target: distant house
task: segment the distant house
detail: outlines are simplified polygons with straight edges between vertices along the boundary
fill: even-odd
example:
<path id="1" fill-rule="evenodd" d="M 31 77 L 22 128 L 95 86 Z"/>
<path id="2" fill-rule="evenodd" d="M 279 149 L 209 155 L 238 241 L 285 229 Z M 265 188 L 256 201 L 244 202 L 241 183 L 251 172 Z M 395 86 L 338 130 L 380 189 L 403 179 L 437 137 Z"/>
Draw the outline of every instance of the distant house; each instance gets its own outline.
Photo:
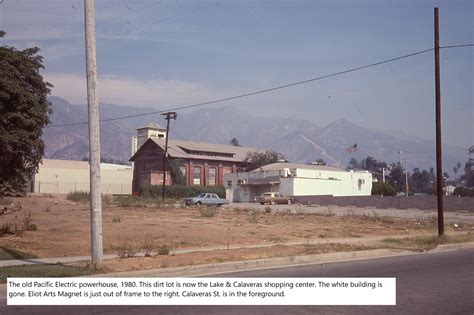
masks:
<path id="1" fill-rule="evenodd" d="M 372 183 L 372 174 L 367 171 L 347 171 L 331 166 L 311 165 L 287 163 L 274 163 L 249 172 L 242 172 L 231 174 L 225 174 L 224 179 L 226 190 L 226 198 L 233 202 L 247 202 L 252 201 L 254 197 L 260 195 L 265 192 L 277 191 L 287 196 L 314 196 L 319 195 L 342 196 L 367 196 L 371 195 Z"/>
<path id="2" fill-rule="evenodd" d="M 237 172 L 243 170 L 245 160 L 249 152 L 258 150 L 253 148 L 228 145 L 183 141 L 168 139 L 168 158 L 178 158 L 182 161 L 180 169 L 185 177 L 186 185 L 220 186 L 224 186 L 224 174 Z M 139 192 L 141 186 L 149 184 L 158 185 L 163 183 L 163 167 L 166 171 L 166 184 L 169 185 L 173 183 L 170 175 L 169 163 L 167 158 L 164 166 L 162 161 L 165 145 L 165 138 L 152 137 L 146 141 L 130 159 L 134 164 L 132 190 L 135 195 Z"/>

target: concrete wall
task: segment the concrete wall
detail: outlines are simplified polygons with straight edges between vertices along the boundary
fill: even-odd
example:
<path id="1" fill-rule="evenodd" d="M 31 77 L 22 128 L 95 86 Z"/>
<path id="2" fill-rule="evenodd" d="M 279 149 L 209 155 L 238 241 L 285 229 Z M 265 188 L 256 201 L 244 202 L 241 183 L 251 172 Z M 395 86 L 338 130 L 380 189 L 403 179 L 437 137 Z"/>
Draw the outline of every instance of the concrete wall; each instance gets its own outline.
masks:
<path id="1" fill-rule="evenodd" d="M 372 175 L 368 172 L 352 172 L 334 171 L 322 170 L 296 169 L 296 178 L 294 178 L 294 192 L 292 196 L 324 195 L 343 196 L 370 196 L 372 187 Z"/>
<path id="2" fill-rule="evenodd" d="M 344 197 L 322 196 L 301 196 L 296 198 L 298 202 L 304 203 L 309 202 L 312 204 L 323 205 L 347 206 L 383 208 L 403 209 L 416 208 L 414 209 L 428 210 L 437 209 L 437 196 L 407 196 L 394 197 L 370 196 Z M 444 209 L 447 211 L 465 211 L 474 212 L 474 197 L 444 196 Z"/>
<path id="3" fill-rule="evenodd" d="M 81 161 L 51 160 L 44 160 L 37 173 L 33 178 L 31 191 L 37 193 L 53 193 L 66 194 L 75 191 L 90 191 L 89 176 L 89 162 Z M 101 163 L 101 194 L 131 194 L 132 188 L 132 169 L 128 166 Z"/>

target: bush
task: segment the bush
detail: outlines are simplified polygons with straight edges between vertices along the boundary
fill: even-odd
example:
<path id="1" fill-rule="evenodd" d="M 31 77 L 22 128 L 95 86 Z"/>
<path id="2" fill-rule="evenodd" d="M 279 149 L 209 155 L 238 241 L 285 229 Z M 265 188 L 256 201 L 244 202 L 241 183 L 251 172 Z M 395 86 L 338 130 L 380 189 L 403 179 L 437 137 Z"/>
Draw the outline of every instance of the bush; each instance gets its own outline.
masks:
<path id="1" fill-rule="evenodd" d="M 453 192 L 453 196 L 454 195 L 462 197 L 474 197 L 474 188 L 460 187 L 456 187 Z"/>
<path id="2" fill-rule="evenodd" d="M 182 198 L 186 197 L 195 196 L 200 193 L 204 192 L 211 193 L 215 193 L 221 198 L 225 198 L 225 188 L 222 186 L 198 186 L 200 185 L 193 186 L 189 186 L 171 185 L 165 187 L 165 194 L 167 198 Z M 162 185 L 145 185 L 140 188 L 140 196 L 144 197 L 148 197 L 157 198 L 162 196 Z"/>
<path id="3" fill-rule="evenodd" d="M 201 207 L 199 210 L 201 216 L 204 217 L 214 217 L 217 212 L 217 208 L 215 207 Z"/>
<path id="4" fill-rule="evenodd" d="M 170 251 L 170 247 L 167 245 L 163 245 L 159 247 L 158 251 L 158 255 L 169 255 Z"/>
<path id="5" fill-rule="evenodd" d="M 388 182 L 382 183 L 384 182 L 374 182 L 372 185 L 372 190 L 371 194 L 374 195 L 393 196 L 397 195 L 396 194 L 395 188 L 389 183 Z"/>
<path id="6" fill-rule="evenodd" d="M 119 196 L 115 197 L 115 202 L 117 202 L 118 206 L 121 207 L 125 207 L 136 206 L 140 204 L 140 199 L 134 196 L 130 196 L 126 195 L 124 196 Z"/>
<path id="7" fill-rule="evenodd" d="M 123 243 L 123 244 L 113 247 L 113 249 L 115 249 L 117 253 L 117 257 L 120 258 L 129 258 L 133 257 L 138 253 L 139 249 L 138 247 L 130 243 Z"/>
<path id="8" fill-rule="evenodd" d="M 80 191 L 69 192 L 66 198 L 69 200 L 76 202 L 83 202 L 88 201 L 90 200 L 90 196 L 89 193 L 90 192 Z"/>

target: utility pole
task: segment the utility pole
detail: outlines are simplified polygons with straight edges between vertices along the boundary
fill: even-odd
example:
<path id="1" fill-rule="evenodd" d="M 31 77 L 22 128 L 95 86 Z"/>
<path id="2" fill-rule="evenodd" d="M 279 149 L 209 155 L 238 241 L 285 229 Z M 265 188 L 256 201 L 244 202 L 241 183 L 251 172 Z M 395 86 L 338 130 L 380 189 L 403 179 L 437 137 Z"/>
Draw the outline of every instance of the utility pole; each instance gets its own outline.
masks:
<path id="1" fill-rule="evenodd" d="M 162 197 L 163 202 L 165 200 L 165 196 L 166 176 L 166 161 L 168 144 L 169 134 L 169 129 L 170 119 L 172 119 L 176 120 L 177 116 L 177 112 L 168 112 L 161 115 L 165 116 L 165 118 L 167 121 L 166 133 L 165 144 L 165 149 L 164 154 L 162 159 L 163 175 Z"/>
<path id="2" fill-rule="evenodd" d="M 84 0 L 85 28 L 86 61 L 87 83 L 88 114 L 89 130 L 89 154 L 90 176 L 90 201 L 91 239 L 92 265 L 101 264 L 103 259 L 102 228 L 101 194 L 100 189 L 100 149 L 99 126 L 98 98 L 97 87 L 96 47 L 95 40 L 94 0 Z"/>
<path id="3" fill-rule="evenodd" d="M 440 236 L 444 235 L 444 228 L 443 189 L 442 162 L 442 153 L 441 130 L 441 107 L 440 84 L 440 64 L 439 47 L 440 49 L 439 40 L 439 15 L 438 8 L 434 7 L 434 42 L 435 64 L 435 78 L 436 122 L 436 147 L 437 189 L 438 220 L 438 235 Z"/>

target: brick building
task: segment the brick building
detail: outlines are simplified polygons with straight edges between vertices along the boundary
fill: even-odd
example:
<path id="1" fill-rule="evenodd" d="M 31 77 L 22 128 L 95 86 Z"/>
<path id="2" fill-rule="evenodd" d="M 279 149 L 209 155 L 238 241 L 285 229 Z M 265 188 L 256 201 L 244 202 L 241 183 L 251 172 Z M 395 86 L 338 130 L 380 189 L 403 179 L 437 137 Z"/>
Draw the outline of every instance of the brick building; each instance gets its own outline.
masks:
<path id="1" fill-rule="evenodd" d="M 220 186 L 224 186 L 224 174 L 229 173 L 233 173 L 243 170 L 244 161 L 249 151 L 259 151 L 253 148 L 227 145 L 183 141 L 168 139 L 168 158 L 179 158 L 182 162 L 180 167 L 181 171 L 185 177 L 187 185 Z M 156 137 L 152 137 L 147 140 L 130 159 L 134 164 L 132 190 L 134 194 L 138 193 L 141 186 L 149 184 L 160 185 L 163 181 L 163 167 L 162 162 L 165 144 L 165 139 Z M 168 164 L 166 161 L 166 184 L 171 185 L 172 181 Z"/>

